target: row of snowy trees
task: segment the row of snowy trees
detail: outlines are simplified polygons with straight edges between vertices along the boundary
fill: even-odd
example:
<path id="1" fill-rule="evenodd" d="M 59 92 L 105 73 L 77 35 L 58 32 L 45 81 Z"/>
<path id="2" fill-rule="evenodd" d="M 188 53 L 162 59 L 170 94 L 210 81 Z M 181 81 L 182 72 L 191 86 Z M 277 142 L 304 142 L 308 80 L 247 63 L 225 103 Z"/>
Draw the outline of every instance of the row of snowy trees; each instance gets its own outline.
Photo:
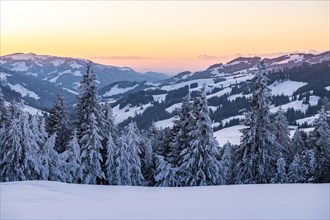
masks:
<path id="1" fill-rule="evenodd" d="M 146 131 L 139 131 L 135 123 L 130 123 L 126 128 L 121 130 L 116 126 L 109 103 L 101 104 L 97 93 L 98 81 L 89 64 L 80 86 L 74 121 L 69 120 L 63 95 L 59 95 L 47 119 L 41 116 L 29 114 L 21 110 L 20 105 L 14 102 L 7 108 L 4 103 L 4 99 L 0 91 L 0 181 L 35 180 L 50 180 L 74 183 L 123 185 L 174 186 L 192 186 L 255 183 L 284 183 L 329 182 L 330 158 L 330 132 L 324 108 L 321 109 L 319 118 L 315 121 L 315 129 L 307 136 L 298 129 L 291 140 L 289 134 L 289 127 L 282 110 L 278 111 L 273 120 L 269 110 L 270 92 L 267 86 L 266 68 L 262 65 L 255 77 L 250 111 L 246 117 L 246 127 L 242 132 L 241 144 L 233 147 L 229 142 L 221 149 L 214 137 L 207 102 L 205 86 L 193 100 L 188 96 L 184 99 L 179 115 L 172 128 L 160 130 L 152 126 Z"/>

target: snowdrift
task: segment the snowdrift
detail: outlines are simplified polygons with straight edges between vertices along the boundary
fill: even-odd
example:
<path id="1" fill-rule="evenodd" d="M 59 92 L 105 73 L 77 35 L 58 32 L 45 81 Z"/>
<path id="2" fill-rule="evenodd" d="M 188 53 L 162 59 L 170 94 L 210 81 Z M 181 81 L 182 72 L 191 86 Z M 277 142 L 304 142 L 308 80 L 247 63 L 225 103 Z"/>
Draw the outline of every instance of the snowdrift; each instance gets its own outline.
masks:
<path id="1" fill-rule="evenodd" d="M 219 186 L 175 188 L 115 186 L 82 185 L 43 181 L 27 181 L 23 182 L 0 183 L 1 194 L 0 219 L 130 219 L 329 219 L 329 202 L 330 184 L 303 184 L 247 185 Z"/>

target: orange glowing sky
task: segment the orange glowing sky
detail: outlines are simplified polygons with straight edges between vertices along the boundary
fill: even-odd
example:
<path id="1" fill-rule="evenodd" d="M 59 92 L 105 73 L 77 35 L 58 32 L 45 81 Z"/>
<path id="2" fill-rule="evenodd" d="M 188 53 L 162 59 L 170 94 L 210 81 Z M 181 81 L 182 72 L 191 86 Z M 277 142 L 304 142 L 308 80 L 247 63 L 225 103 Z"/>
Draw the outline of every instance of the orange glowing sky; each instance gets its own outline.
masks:
<path id="1" fill-rule="evenodd" d="M 40 54 L 86 58 L 102 63 L 121 66 L 128 66 L 142 72 L 150 70 L 174 73 L 185 70 L 193 71 L 203 69 L 212 64 L 229 60 L 239 54 L 269 56 L 283 52 L 289 52 L 296 51 L 307 52 L 311 50 L 322 51 L 329 50 L 330 5 L 329 1 L 158 1 L 5 1 L 1 0 L 1 55 L 19 52 L 32 52 Z"/>

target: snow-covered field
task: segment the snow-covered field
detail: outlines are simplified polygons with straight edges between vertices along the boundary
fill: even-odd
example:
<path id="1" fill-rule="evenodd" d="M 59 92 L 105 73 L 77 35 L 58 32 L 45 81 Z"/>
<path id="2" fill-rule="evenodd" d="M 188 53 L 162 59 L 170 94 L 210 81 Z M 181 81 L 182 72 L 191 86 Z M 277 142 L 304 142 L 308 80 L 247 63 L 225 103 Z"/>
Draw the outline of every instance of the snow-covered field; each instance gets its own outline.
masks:
<path id="1" fill-rule="evenodd" d="M 330 184 L 310 184 L 244 185 L 200 187 L 176 188 L 113 186 L 80 185 L 42 181 L 27 181 L 25 182 L 17 182 L 1 183 L 1 200 L 0 219 L 329 219 L 329 202 Z"/>

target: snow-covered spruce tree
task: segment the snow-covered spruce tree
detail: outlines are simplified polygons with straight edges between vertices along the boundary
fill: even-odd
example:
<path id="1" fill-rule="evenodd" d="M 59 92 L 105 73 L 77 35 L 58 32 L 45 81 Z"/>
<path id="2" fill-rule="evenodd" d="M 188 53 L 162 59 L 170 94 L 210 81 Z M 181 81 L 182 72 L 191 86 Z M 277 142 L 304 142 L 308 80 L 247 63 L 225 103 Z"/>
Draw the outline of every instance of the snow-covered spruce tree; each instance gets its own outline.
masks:
<path id="1" fill-rule="evenodd" d="M 83 79 L 80 84 L 79 90 L 78 101 L 76 108 L 76 113 L 75 126 L 77 130 L 77 135 L 79 140 L 82 138 L 83 134 L 86 130 L 90 128 L 91 124 L 91 116 L 93 113 L 98 126 L 99 133 L 102 138 L 108 135 L 108 131 L 104 130 L 105 117 L 100 104 L 98 96 L 98 82 L 95 74 L 92 69 L 92 64 L 93 63 L 89 62 L 86 73 L 83 77 Z"/>
<path id="2" fill-rule="evenodd" d="M 163 156 L 157 155 L 156 158 L 156 167 L 154 175 L 155 175 L 154 178 L 156 182 L 155 186 L 166 187 L 174 187 L 178 185 L 177 177 L 176 172 L 176 168 L 173 168 L 170 163 L 169 164 L 166 160 L 165 161 Z"/>
<path id="3" fill-rule="evenodd" d="M 7 109 L 5 105 L 4 98 L 1 88 L 0 89 L 0 126 L 2 125 L 4 121 L 8 119 L 8 113 Z"/>
<path id="4" fill-rule="evenodd" d="M 78 102 L 76 108 L 76 113 L 75 126 L 77 130 L 77 135 L 81 150 L 81 159 L 83 171 L 83 183 L 99 183 L 104 182 L 105 176 L 101 164 L 105 157 L 102 156 L 101 151 L 107 152 L 104 148 L 106 141 L 104 141 L 109 131 L 105 131 L 105 116 L 102 110 L 97 93 L 98 87 L 98 82 L 96 76 L 92 70 L 92 63 L 89 62 L 86 73 L 83 77 L 83 79 L 80 85 L 80 89 L 78 97 Z"/>
<path id="5" fill-rule="evenodd" d="M 190 95 L 188 94 L 183 100 L 181 108 L 179 114 L 179 119 L 175 121 L 174 122 L 173 130 L 171 131 L 175 131 L 172 142 L 170 144 L 170 151 L 168 155 L 168 159 L 170 163 L 174 166 L 178 166 L 178 165 L 180 158 L 180 153 L 181 153 L 183 149 L 188 149 L 190 146 L 191 136 L 190 138 L 191 133 L 189 133 L 193 130 L 194 124 L 195 119 L 193 118 L 192 111 L 192 105 L 190 102 Z"/>
<path id="6" fill-rule="evenodd" d="M 152 148 L 151 142 L 147 136 L 144 135 L 146 134 L 142 134 L 141 138 L 142 142 L 141 141 L 142 151 L 140 156 L 141 160 L 141 171 L 144 178 L 148 186 L 153 186 L 155 183 L 154 177 L 155 167 L 155 156 L 153 150 L 153 146 Z"/>
<path id="7" fill-rule="evenodd" d="M 9 181 L 15 181 L 26 180 L 25 173 L 26 160 L 24 160 L 26 157 L 25 152 L 22 146 L 21 142 L 22 138 L 22 134 L 19 120 L 18 118 L 14 118 L 9 121 L 9 125 L 6 129 L 6 135 L 5 139 L 0 141 L 3 141 L 3 145 L 1 146 L 0 171 L 0 182 Z"/>
<path id="8" fill-rule="evenodd" d="M 269 107 L 270 89 L 266 87 L 268 79 L 266 75 L 266 68 L 262 61 L 259 70 L 253 79 L 254 87 L 252 90 L 252 99 L 250 103 L 250 112 L 246 115 L 246 119 L 245 121 L 247 128 L 242 130 L 241 144 L 240 148 L 242 158 L 239 161 L 235 168 L 236 177 L 235 178 L 235 183 L 240 184 L 270 183 L 277 171 L 276 166 L 277 161 L 280 157 L 280 148 L 273 133 L 273 128 L 271 125 Z"/>
<path id="9" fill-rule="evenodd" d="M 54 134 L 55 133 L 57 134 L 56 139 L 55 146 L 55 150 L 59 152 L 60 153 L 64 152 L 65 149 L 70 136 L 70 126 L 68 118 L 68 114 L 66 108 L 65 99 L 63 94 L 59 94 L 52 109 L 51 109 L 48 120 L 47 130 L 50 135 Z"/>
<path id="10" fill-rule="evenodd" d="M 109 135 L 108 135 L 106 147 L 107 151 L 107 158 L 105 164 L 105 173 L 106 179 L 110 185 L 115 185 L 117 184 L 116 179 L 116 157 L 119 156 L 115 153 L 118 149 L 117 145 L 116 145 L 110 132 L 109 131 Z"/>
<path id="11" fill-rule="evenodd" d="M 316 181 L 319 182 L 330 182 L 330 129 L 328 124 L 324 107 L 323 106 L 319 112 L 319 118 L 315 120 L 314 124 L 315 126 L 314 130 L 310 133 L 308 140 L 308 144 L 311 146 L 309 147 L 314 149 L 315 155 L 317 162 L 318 166 L 318 171 L 316 175 Z"/>
<path id="12" fill-rule="evenodd" d="M 26 179 L 29 180 L 35 180 L 39 179 L 40 173 L 40 163 L 38 153 L 40 149 L 36 141 L 32 131 L 31 130 L 29 122 L 29 116 L 27 112 L 22 112 L 19 114 L 19 118 L 22 135 L 21 142 L 22 148 L 24 152 L 23 163 L 25 168 L 24 170 Z"/>
<path id="13" fill-rule="evenodd" d="M 31 115 L 30 120 L 31 130 L 33 135 L 36 142 L 39 147 L 43 145 L 46 141 L 48 137 L 48 135 L 46 131 L 45 130 L 45 121 L 43 117 L 39 117 L 38 115 Z"/>
<path id="14" fill-rule="evenodd" d="M 124 136 L 120 136 L 118 140 L 118 146 L 116 151 L 115 152 L 114 161 L 115 159 L 115 174 L 113 178 L 112 176 L 113 185 L 132 185 L 132 177 L 131 173 L 132 169 L 132 164 L 130 159 L 131 155 L 129 154 L 130 150 L 126 140 Z"/>
<path id="15" fill-rule="evenodd" d="M 313 150 L 306 150 L 302 153 L 301 160 L 301 168 L 303 180 L 304 183 L 314 183 L 316 179 L 317 169 L 318 167 L 314 152 Z"/>
<path id="16" fill-rule="evenodd" d="M 297 154 L 296 153 L 292 162 L 289 167 L 288 172 L 288 182 L 291 183 L 302 183 L 304 182 L 303 171 L 302 167 L 301 156 Z"/>
<path id="17" fill-rule="evenodd" d="M 142 168 L 140 155 L 141 155 L 143 149 L 142 148 L 141 142 L 143 141 L 141 137 L 141 135 L 136 125 L 136 123 L 132 122 L 127 126 L 126 133 L 124 136 L 129 147 L 129 152 L 128 152 L 131 163 L 131 175 L 132 185 L 144 185 L 145 183 L 144 177 L 143 177 L 141 169 Z"/>
<path id="18" fill-rule="evenodd" d="M 289 125 L 286 116 L 285 116 L 283 111 L 282 108 L 279 108 L 275 115 L 275 119 L 273 124 L 274 126 L 274 130 L 275 136 L 280 148 L 282 156 L 285 160 L 286 161 L 288 161 L 289 153 L 290 138 L 290 134 Z"/>
<path id="19" fill-rule="evenodd" d="M 45 152 L 48 152 L 48 158 L 46 154 L 45 156 L 46 156 L 48 160 L 49 174 L 48 179 L 52 181 L 55 181 L 66 182 L 68 178 L 67 175 L 65 168 L 66 168 L 65 160 L 61 157 L 55 149 L 56 133 L 54 133 L 49 137 L 44 145 Z"/>
<path id="20" fill-rule="evenodd" d="M 78 183 L 81 181 L 82 177 L 81 161 L 80 154 L 80 146 L 78 142 L 77 134 L 76 133 L 76 129 L 74 129 L 71 136 L 66 149 L 62 154 L 64 155 L 62 156 L 66 162 L 65 167 L 65 171 L 67 174 L 67 181 L 70 183 Z"/>
<path id="21" fill-rule="evenodd" d="M 101 168 L 101 164 L 102 158 L 100 151 L 102 148 L 102 138 L 100 135 L 96 117 L 93 112 L 88 120 L 90 125 L 84 129 L 82 133 L 82 136 L 80 140 L 81 150 L 82 177 L 82 183 L 89 184 L 97 184 L 97 178 L 102 179 L 106 178 Z"/>
<path id="22" fill-rule="evenodd" d="M 194 118 L 194 123 L 195 125 L 189 133 L 190 141 L 189 145 L 182 149 L 179 155 L 178 170 L 179 179 L 181 186 L 196 186 L 213 185 L 224 184 L 225 180 L 221 166 L 221 162 L 217 159 L 220 158 L 218 144 L 213 135 L 212 123 L 209 115 L 205 87 L 204 85 L 199 95 L 194 100 L 192 113 Z"/>
<path id="23" fill-rule="evenodd" d="M 289 146 L 288 155 L 288 162 L 290 165 L 293 159 L 295 154 L 297 154 L 301 155 L 303 151 L 307 149 L 305 145 L 305 143 L 302 137 L 302 134 L 300 130 L 298 129 L 297 128 L 293 136 Z"/>
<path id="24" fill-rule="evenodd" d="M 223 147 L 223 153 L 221 159 L 221 166 L 224 174 L 225 184 L 232 184 L 233 182 L 233 167 L 234 169 L 233 158 L 234 148 L 228 141 Z"/>
<path id="25" fill-rule="evenodd" d="M 288 181 L 288 180 L 286 172 L 286 163 L 284 159 L 282 158 L 281 158 L 277 160 L 277 171 L 274 178 L 272 179 L 272 183 L 281 183 L 281 184 L 289 182 Z"/>

